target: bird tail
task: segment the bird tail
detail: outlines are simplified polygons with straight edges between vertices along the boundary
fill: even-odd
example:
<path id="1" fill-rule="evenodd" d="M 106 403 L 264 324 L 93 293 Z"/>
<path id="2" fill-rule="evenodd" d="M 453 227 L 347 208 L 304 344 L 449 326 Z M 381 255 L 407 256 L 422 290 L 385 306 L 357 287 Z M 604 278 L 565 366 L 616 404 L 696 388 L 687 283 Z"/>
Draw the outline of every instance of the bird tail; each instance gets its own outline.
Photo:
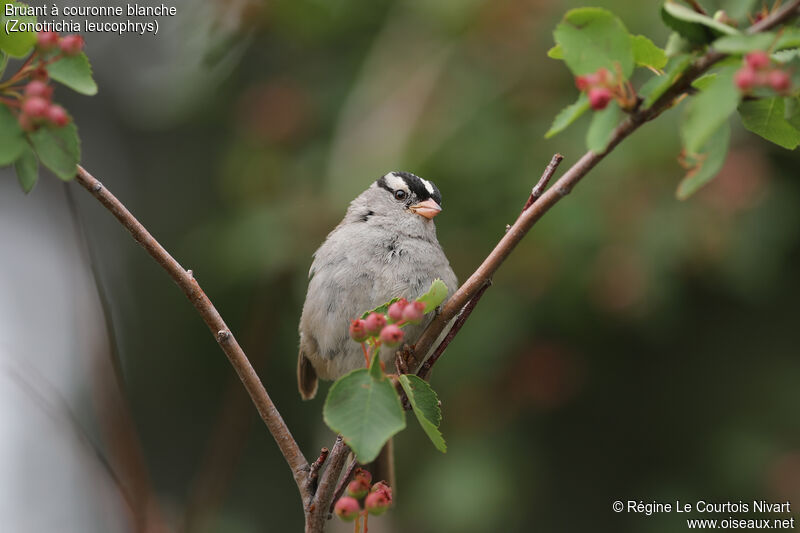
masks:
<path id="1" fill-rule="evenodd" d="M 305 400 L 309 400 L 315 397 L 318 386 L 318 378 L 315 370 L 310 360 L 300 351 L 298 355 L 298 365 L 297 370 L 298 388 L 302 398 Z"/>

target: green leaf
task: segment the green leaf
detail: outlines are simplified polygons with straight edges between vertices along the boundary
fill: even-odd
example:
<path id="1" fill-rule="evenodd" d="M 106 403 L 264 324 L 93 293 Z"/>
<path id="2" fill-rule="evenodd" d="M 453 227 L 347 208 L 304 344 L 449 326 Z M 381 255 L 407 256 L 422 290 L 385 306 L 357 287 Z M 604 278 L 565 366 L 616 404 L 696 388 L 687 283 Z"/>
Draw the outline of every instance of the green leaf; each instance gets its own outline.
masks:
<path id="1" fill-rule="evenodd" d="M 383 374 L 377 379 L 370 371 L 362 368 L 353 371 L 340 378 L 330 387 L 323 409 L 323 418 L 329 427 L 342 435 L 361 463 L 367 463 L 375 459 L 383 446 L 392 436 L 406 427 L 405 415 L 398 396 L 390 380 Z"/>
<path id="2" fill-rule="evenodd" d="M 691 99 L 683 122 L 681 126 L 681 134 L 686 151 L 691 154 L 696 154 L 736 109 L 740 99 L 740 94 L 733 82 L 733 77 L 737 67 L 728 66 L 719 70 L 715 79 L 711 80 L 707 87 Z"/>
<path id="3" fill-rule="evenodd" d="M 796 97 L 788 97 L 784 99 L 784 117 L 789 124 L 796 128 L 800 129 L 800 98 Z"/>
<path id="4" fill-rule="evenodd" d="M 692 44 L 686 39 L 676 32 L 672 32 L 668 38 L 665 48 L 665 52 L 668 57 L 672 57 L 691 52 L 692 50 Z"/>
<path id="5" fill-rule="evenodd" d="M 413 374 L 411 375 L 400 375 L 398 379 L 410 402 L 414 413 L 423 429 L 437 450 L 446 453 L 446 444 L 438 427 L 441 421 L 441 411 L 438 398 L 436 394 L 427 382 Z"/>
<path id="6" fill-rule="evenodd" d="M 723 36 L 712 43 L 712 47 L 716 50 L 720 52 L 732 54 L 743 54 L 757 50 L 767 50 L 775 40 L 776 36 L 772 33 L 758 33 L 756 34 L 744 34 L 728 36 Z"/>
<path id="7" fill-rule="evenodd" d="M 691 56 L 687 55 L 672 57 L 666 67 L 666 73 L 652 78 L 639 89 L 639 95 L 644 98 L 643 108 L 649 108 L 660 96 L 664 94 L 673 83 L 679 78 L 692 62 Z"/>
<path id="8" fill-rule="evenodd" d="M 360 318 L 364 319 L 370 314 L 374 312 L 381 314 L 386 314 L 390 305 L 399 300 L 400 299 L 396 297 L 385 303 L 371 310 L 366 311 L 362 314 Z"/>
<path id="9" fill-rule="evenodd" d="M 553 59 L 560 60 L 564 59 L 563 51 L 560 45 L 556 44 L 551 48 L 547 51 L 547 56 Z"/>
<path id="10" fill-rule="evenodd" d="M 614 130 L 619 123 L 620 117 L 620 109 L 615 102 L 611 102 L 604 110 L 595 112 L 591 123 L 587 133 L 586 141 L 588 149 L 596 153 L 600 153 L 604 152 Z"/>
<path id="11" fill-rule="evenodd" d="M 710 74 L 706 74 L 697 79 L 693 82 L 692 82 L 691 86 L 701 91 L 707 89 L 710 84 L 716 79 L 717 75 L 715 72 Z"/>
<path id="12" fill-rule="evenodd" d="M 782 147 L 792 150 L 800 144 L 800 131 L 787 121 L 784 115 L 784 99 L 780 97 L 775 97 L 743 102 L 739 107 L 739 113 L 744 127 L 754 133 Z"/>
<path id="13" fill-rule="evenodd" d="M 684 5 L 667 0 L 662 7 L 661 13 L 662 19 L 669 27 L 694 44 L 705 44 L 711 42 L 718 35 L 739 35 L 739 31 L 708 16 L 703 15 Z"/>
<path id="14" fill-rule="evenodd" d="M 655 45 L 650 39 L 642 35 L 630 36 L 631 47 L 633 52 L 634 60 L 637 66 L 660 70 L 667 64 L 667 56 L 664 50 Z"/>
<path id="15" fill-rule="evenodd" d="M 0 49 L 6 52 L 13 57 L 23 57 L 28 54 L 36 42 L 36 32 L 32 31 L 9 31 L 7 34 L 6 30 L 11 28 L 14 23 L 11 23 L 7 29 L 8 20 L 14 20 L 20 23 L 31 24 L 37 21 L 36 16 L 5 16 L 5 5 L 11 5 L 16 7 L 27 6 L 20 2 L 13 2 L 5 1 L 0 16 Z"/>
<path id="16" fill-rule="evenodd" d="M 8 108 L 4 105 L 0 103 L 0 166 L 5 166 L 15 161 L 23 151 L 26 144 L 23 131 L 20 127 L 16 118 Z"/>
<path id="17" fill-rule="evenodd" d="M 42 163 L 61 179 L 67 181 L 71 180 L 76 174 L 76 166 L 80 161 L 80 150 L 76 127 L 72 121 L 68 125 L 58 128 L 43 127 L 29 135 L 34 148 Z"/>
<path id="18" fill-rule="evenodd" d="M 78 55 L 65 57 L 46 67 L 51 78 L 80 93 L 91 96 L 97 94 L 98 88 L 92 76 L 92 70 L 88 58 L 83 52 Z"/>
<path id="19" fill-rule="evenodd" d="M 727 156 L 730 138 L 730 125 L 726 122 L 713 134 L 708 142 L 695 158 L 696 164 L 684 177 L 677 188 L 676 195 L 680 200 L 685 200 L 713 179 L 721 169 Z"/>
<path id="20" fill-rule="evenodd" d="M 565 129 L 574 122 L 589 109 L 589 103 L 587 93 L 581 93 L 577 101 L 561 110 L 556 116 L 550 128 L 545 134 L 544 138 L 550 138 L 559 133 Z"/>
<path id="21" fill-rule="evenodd" d="M 432 311 L 442 303 L 448 294 L 448 288 L 442 280 L 437 278 L 432 283 L 428 291 L 416 300 L 425 303 L 424 313 L 426 314 Z"/>
<path id="22" fill-rule="evenodd" d="M 38 168 L 39 164 L 35 152 L 26 142 L 25 146 L 20 156 L 14 163 L 16 174 L 19 182 L 24 192 L 29 193 L 33 188 L 38 179 Z"/>
<path id="23" fill-rule="evenodd" d="M 579 8 L 568 11 L 563 20 L 554 31 L 555 42 L 560 46 L 566 64 L 575 75 L 583 75 L 595 72 L 600 68 L 605 68 L 614 73 L 618 64 L 621 69 L 622 75 L 627 79 L 633 71 L 634 61 L 629 34 L 621 21 L 609 11 L 599 8 Z"/>

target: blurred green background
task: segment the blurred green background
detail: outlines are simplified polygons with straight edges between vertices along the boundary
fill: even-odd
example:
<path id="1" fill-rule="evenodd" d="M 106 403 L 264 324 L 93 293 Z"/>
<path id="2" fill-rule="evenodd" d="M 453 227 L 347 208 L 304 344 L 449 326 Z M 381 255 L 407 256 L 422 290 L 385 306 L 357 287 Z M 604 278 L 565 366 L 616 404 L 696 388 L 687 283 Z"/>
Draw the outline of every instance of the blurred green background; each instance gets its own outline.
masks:
<path id="1" fill-rule="evenodd" d="M 686 527 L 677 514 L 648 517 L 611 512 L 613 500 L 676 501 L 800 500 L 800 365 L 797 329 L 800 319 L 800 188 L 798 158 L 736 127 L 730 156 L 719 178 L 687 202 L 676 201 L 679 108 L 633 134 L 535 227 L 498 273 L 468 324 L 436 368 L 431 382 L 442 399 L 448 454 L 438 454 L 414 424 L 397 438 L 399 503 L 381 523 L 393 531 L 676 531 Z M 297 328 L 312 253 L 342 216 L 349 200 L 388 170 L 408 170 L 436 182 L 444 197 L 444 212 L 436 219 L 440 241 L 462 281 L 473 271 L 511 224 L 553 152 L 563 153 L 565 169 L 583 154 L 586 118 L 552 141 L 542 138 L 554 115 L 578 96 L 566 67 L 546 57 L 555 25 L 566 10 L 586 2 L 529 0 L 285 1 L 218 0 L 178 3 L 179 15 L 156 37 L 85 36 L 101 91 L 96 98 L 59 94 L 81 128 L 84 166 L 107 184 L 186 268 L 191 268 L 251 357 L 264 383 L 308 457 L 333 441 L 320 416 L 326 385 L 314 402 L 302 403 L 295 387 Z M 303 513 L 289 470 L 207 329 L 176 287 L 87 194 L 75 193 L 109 303 L 125 385 L 155 494 L 169 522 L 196 532 L 300 531 Z M 631 32 L 645 34 L 663 46 L 668 34 L 654 2 L 595 1 L 618 14 Z"/>

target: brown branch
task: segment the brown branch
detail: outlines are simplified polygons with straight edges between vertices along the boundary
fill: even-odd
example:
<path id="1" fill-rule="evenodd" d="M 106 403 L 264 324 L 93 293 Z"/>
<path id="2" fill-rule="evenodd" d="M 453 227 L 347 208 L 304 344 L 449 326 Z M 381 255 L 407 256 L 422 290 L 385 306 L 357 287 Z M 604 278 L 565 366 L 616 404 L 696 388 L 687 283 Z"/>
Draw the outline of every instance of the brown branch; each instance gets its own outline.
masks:
<path id="1" fill-rule="evenodd" d="M 190 272 L 184 269 L 128 210 L 120 201 L 82 167 L 78 166 L 76 180 L 109 210 L 130 233 L 133 237 L 167 272 L 181 289 L 199 313 L 233 366 L 291 469 L 293 476 L 304 502 L 309 496 L 306 492 L 306 479 L 308 475 L 309 466 L 299 447 L 242 349 L 218 312 Z"/>
<path id="2" fill-rule="evenodd" d="M 321 476 L 316 492 L 306 507 L 306 533 L 317 533 L 323 531 L 325 522 L 329 519 L 331 514 L 329 510 L 337 483 L 350 449 L 344 442 L 342 436 L 339 435 L 326 460 L 327 466 Z"/>
<path id="3" fill-rule="evenodd" d="M 436 363 L 452 340 L 460 330 L 476 306 L 485 291 L 491 284 L 491 279 L 485 281 L 475 294 L 464 307 L 456 319 L 450 330 L 431 356 L 425 361 L 417 372 L 417 376 L 427 380 L 432 367 Z"/>
<path id="4" fill-rule="evenodd" d="M 727 55 L 712 50 L 696 59 L 673 84 L 670 88 L 647 109 L 638 109 L 627 116 L 615 129 L 606 148 L 600 152 L 588 151 L 559 178 L 531 207 L 524 211 L 482 263 L 444 305 L 439 315 L 432 320 L 414 347 L 417 357 L 425 356 L 445 327 L 487 282 L 537 221 L 571 190 L 579 181 L 621 142 L 645 123 L 652 120 L 677 103 L 678 99 L 690 89 L 692 82 Z M 746 32 L 753 33 L 768 30 L 795 15 L 800 7 L 800 0 L 794 0 L 750 27 Z"/>
<path id="5" fill-rule="evenodd" d="M 543 193 L 559 165 L 563 159 L 562 155 L 557 153 L 553 155 L 550 162 L 543 173 L 536 185 L 532 190 L 530 195 L 527 201 L 523 207 L 522 212 L 528 209 Z"/>
<path id="6" fill-rule="evenodd" d="M 343 494 L 354 471 L 358 464 L 358 460 L 354 457 L 349 464 L 344 474 L 340 479 L 334 492 L 328 512 L 332 513 L 334 509 L 335 503 Z"/>

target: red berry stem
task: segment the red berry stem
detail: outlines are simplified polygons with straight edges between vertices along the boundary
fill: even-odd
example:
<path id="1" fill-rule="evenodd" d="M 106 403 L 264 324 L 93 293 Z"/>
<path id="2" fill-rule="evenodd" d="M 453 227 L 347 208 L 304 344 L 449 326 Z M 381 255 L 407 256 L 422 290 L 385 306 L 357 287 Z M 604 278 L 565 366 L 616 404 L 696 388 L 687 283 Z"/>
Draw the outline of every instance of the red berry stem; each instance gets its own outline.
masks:
<path id="1" fill-rule="evenodd" d="M 366 366 L 369 367 L 370 362 L 370 358 L 368 352 L 365 341 L 360 343 L 361 344 L 363 352 L 365 359 Z"/>

